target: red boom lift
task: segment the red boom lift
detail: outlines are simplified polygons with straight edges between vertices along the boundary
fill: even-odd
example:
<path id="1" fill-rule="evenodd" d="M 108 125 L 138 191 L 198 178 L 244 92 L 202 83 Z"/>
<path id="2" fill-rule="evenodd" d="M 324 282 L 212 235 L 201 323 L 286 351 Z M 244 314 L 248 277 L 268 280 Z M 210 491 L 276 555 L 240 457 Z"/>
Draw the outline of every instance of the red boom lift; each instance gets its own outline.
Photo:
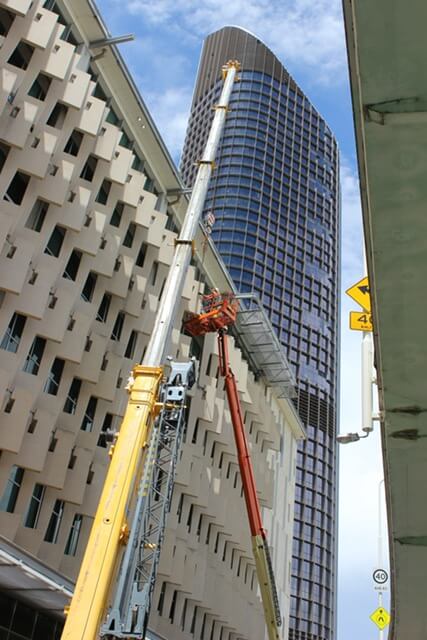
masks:
<path id="1" fill-rule="evenodd" d="M 202 304 L 202 313 L 188 315 L 184 326 L 188 333 L 193 336 L 203 335 L 210 332 L 218 332 L 219 369 L 221 374 L 224 378 L 227 397 L 230 410 L 239 464 L 252 541 L 252 545 L 258 579 L 260 588 L 269 640 L 280 640 L 278 628 L 281 624 L 281 615 L 269 549 L 265 530 L 262 524 L 261 512 L 257 494 L 254 475 L 235 376 L 230 367 L 227 338 L 227 328 L 235 323 L 238 311 L 238 302 L 233 294 L 223 293 L 214 290 L 209 294 L 203 297 Z"/>

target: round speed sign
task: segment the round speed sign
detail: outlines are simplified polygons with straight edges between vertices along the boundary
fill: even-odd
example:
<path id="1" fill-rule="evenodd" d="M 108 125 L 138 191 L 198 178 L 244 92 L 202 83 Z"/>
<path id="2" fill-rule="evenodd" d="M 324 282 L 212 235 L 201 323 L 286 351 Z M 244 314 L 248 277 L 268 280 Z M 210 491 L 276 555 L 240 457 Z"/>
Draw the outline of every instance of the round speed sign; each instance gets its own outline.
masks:
<path id="1" fill-rule="evenodd" d="M 385 570 L 381 569 L 378 569 L 373 572 L 373 577 L 374 581 L 378 584 L 385 584 L 388 580 L 388 574 Z"/>

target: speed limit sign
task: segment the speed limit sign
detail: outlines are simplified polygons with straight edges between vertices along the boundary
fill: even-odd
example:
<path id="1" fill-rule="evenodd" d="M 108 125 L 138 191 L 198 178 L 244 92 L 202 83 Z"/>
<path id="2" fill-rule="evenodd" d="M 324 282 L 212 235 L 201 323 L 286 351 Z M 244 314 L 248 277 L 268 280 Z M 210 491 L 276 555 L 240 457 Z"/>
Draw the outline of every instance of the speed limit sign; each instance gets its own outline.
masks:
<path id="1" fill-rule="evenodd" d="M 376 569 L 373 573 L 373 578 L 375 582 L 376 583 L 381 585 L 385 584 L 388 580 L 388 572 L 382 569 Z"/>

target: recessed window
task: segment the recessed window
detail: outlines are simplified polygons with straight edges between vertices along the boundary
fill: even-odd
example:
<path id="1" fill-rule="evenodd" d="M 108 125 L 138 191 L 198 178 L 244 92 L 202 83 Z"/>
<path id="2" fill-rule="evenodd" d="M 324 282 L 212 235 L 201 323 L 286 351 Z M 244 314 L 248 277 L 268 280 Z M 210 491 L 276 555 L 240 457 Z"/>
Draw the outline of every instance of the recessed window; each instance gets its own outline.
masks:
<path id="1" fill-rule="evenodd" d="M 156 283 L 158 271 L 158 266 L 159 266 L 157 261 L 154 261 L 152 265 L 151 271 L 149 279 L 151 285 L 154 286 Z"/>
<path id="2" fill-rule="evenodd" d="M 62 129 L 68 110 L 67 106 L 59 102 L 58 101 L 49 116 L 47 121 L 47 125 L 60 129 Z"/>
<path id="3" fill-rule="evenodd" d="M 80 514 L 75 514 L 74 518 L 67 541 L 64 552 L 65 555 L 75 556 L 77 549 L 79 538 L 83 520 L 83 516 Z"/>
<path id="4" fill-rule="evenodd" d="M 136 225 L 132 221 L 129 225 L 124 238 L 123 242 L 123 246 L 130 248 L 132 247 L 133 242 L 136 230 Z"/>
<path id="5" fill-rule="evenodd" d="M 15 204 L 20 205 L 23 199 L 30 180 L 30 176 L 19 171 L 14 174 L 15 175 L 10 183 L 6 192 L 4 196 L 4 199 Z"/>
<path id="6" fill-rule="evenodd" d="M 81 426 L 81 430 L 90 432 L 93 428 L 95 415 L 97 406 L 97 397 L 91 396 L 88 402 L 87 408 L 83 418 Z"/>
<path id="7" fill-rule="evenodd" d="M 107 319 L 110 306 L 111 302 L 111 295 L 107 293 L 105 293 L 102 299 L 96 316 L 96 320 L 100 321 L 105 323 Z"/>
<path id="8" fill-rule="evenodd" d="M 74 129 L 69 138 L 64 148 L 64 153 L 66 153 L 73 156 L 77 156 L 83 139 L 83 135 L 79 130 Z"/>
<path id="9" fill-rule="evenodd" d="M 132 329 L 124 355 L 125 358 L 133 358 L 137 341 L 138 335 L 137 331 L 133 330 Z"/>
<path id="10" fill-rule="evenodd" d="M 56 499 L 49 522 L 47 529 L 45 534 L 44 541 L 52 543 L 56 543 L 58 538 L 60 528 L 62 520 L 64 508 L 64 501 Z"/>
<path id="11" fill-rule="evenodd" d="M 0 8 L 0 36 L 6 37 L 8 33 L 16 15 L 12 13 L 3 8 Z"/>
<path id="12" fill-rule="evenodd" d="M 30 528 L 36 528 L 40 513 L 42 505 L 45 492 L 45 486 L 41 484 L 36 483 L 34 487 L 32 496 L 28 507 L 27 512 L 25 517 L 24 526 Z"/>
<path id="13" fill-rule="evenodd" d="M 116 126 L 120 124 L 120 121 L 114 110 L 111 107 L 105 121 Z"/>
<path id="14" fill-rule="evenodd" d="M 61 358 L 55 358 L 50 371 L 44 387 L 44 392 L 53 395 L 57 395 L 63 371 L 65 363 Z"/>
<path id="15" fill-rule="evenodd" d="M 40 101 L 44 101 L 48 92 L 50 85 L 52 81 L 50 77 L 40 72 L 28 92 L 28 95 Z"/>
<path id="16" fill-rule="evenodd" d="M 96 198 L 96 202 L 105 205 L 107 204 L 108 198 L 111 188 L 112 184 L 110 180 L 104 179 L 101 186 Z"/>
<path id="17" fill-rule="evenodd" d="M 126 133 L 123 130 L 119 143 L 119 145 L 124 147 L 128 149 L 132 149 L 133 145 L 133 144 L 132 140 L 128 137 Z"/>
<path id="18" fill-rule="evenodd" d="M 96 285 L 97 279 L 97 275 L 93 272 L 89 272 L 89 273 L 82 291 L 81 296 L 85 302 L 91 302 Z"/>
<path id="19" fill-rule="evenodd" d="M 82 257 L 82 253 L 77 250 L 73 250 L 68 261 L 63 274 L 63 277 L 74 281 L 76 280 L 77 275 Z"/>
<path id="20" fill-rule="evenodd" d="M 17 466 L 13 465 L 4 491 L 0 503 L 0 510 L 13 513 L 15 508 L 24 475 L 24 469 Z"/>
<path id="21" fill-rule="evenodd" d="M 124 311 L 120 311 L 117 316 L 112 332 L 111 337 L 111 339 L 115 341 L 119 341 L 120 339 L 123 328 L 125 317 Z"/>
<path id="22" fill-rule="evenodd" d="M 136 266 L 141 267 L 145 266 L 144 265 L 147 252 L 148 246 L 144 241 L 141 245 L 136 261 Z"/>
<path id="23" fill-rule="evenodd" d="M 2 142 L 0 142 L 0 172 L 1 172 L 3 168 L 10 150 L 10 146 L 9 146 Z"/>
<path id="24" fill-rule="evenodd" d="M 44 352 L 47 340 L 37 335 L 34 339 L 29 351 L 22 370 L 33 375 L 37 375 L 40 367 L 41 362 Z"/>
<path id="25" fill-rule="evenodd" d="M 18 349 L 27 318 L 19 313 L 14 313 L 10 321 L 2 340 L 0 344 L 0 348 L 4 349 L 11 352 L 16 353 Z"/>
<path id="26" fill-rule="evenodd" d="M 49 204 L 43 200 L 37 199 L 35 202 L 27 220 L 24 226 L 37 232 L 41 231 L 49 206 Z"/>
<path id="27" fill-rule="evenodd" d="M 63 411 L 70 414 L 74 415 L 76 413 L 77 405 L 82 383 L 82 380 L 78 378 L 73 378 L 72 382 L 70 386 L 64 406 Z"/>
<path id="28" fill-rule="evenodd" d="M 132 163 L 131 168 L 139 172 L 143 172 L 144 166 L 144 161 L 136 154 L 135 153 Z"/>
<path id="29" fill-rule="evenodd" d="M 21 41 L 17 46 L 13 52 L 8 60 L 8 63 L 19 68 L 26 70 L 34 52 L 34 48 L 25 42 Z"/>
<path id="30" fill-rule="evenodd" d="M 60 253 L 66 233 L 66 229 L 57 225 L 54 229 L 46 246 L 44 253 L 45 253 L 54 257 L 58 257 Z"/>
<path id="31" fill-rule="evenodd" d="M 119 227 L 121 222 L 123 212 L 124 208 L 124 203 L 122 202 L 117 202 L 117 203 L 113 211 L 110 221 L 110 225 L 117 227 Z"/>
<path id="32" fill-rule="evenodd" d="M 95 156 L 91 155 L 86 162 L 84 166 L 80 175 L 81 178 L 83 179 L 91 182 L 93 178 L 97 165 L 98 160 Z"/>

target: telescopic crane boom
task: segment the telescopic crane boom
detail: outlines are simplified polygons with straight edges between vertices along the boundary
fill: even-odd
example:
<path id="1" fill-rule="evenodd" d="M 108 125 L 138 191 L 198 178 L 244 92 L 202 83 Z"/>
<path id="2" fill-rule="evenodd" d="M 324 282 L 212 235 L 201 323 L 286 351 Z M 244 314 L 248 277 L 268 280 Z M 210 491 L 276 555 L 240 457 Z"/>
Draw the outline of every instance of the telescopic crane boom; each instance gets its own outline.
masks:
<path id="1" fill-rule="evenodd" d="M 186 390 L 194 379 L 194 363 L 172 363 L 172 372 L 168 382 L 162 384 L 164 362 L 168 353 L 169 343 L 192 253 L 194 240 L 201 216 L 233 85 L 240 65 L 237 61 L 230 61 L 223 69 L 224 84 L 214 117 L 205 150 L 199 166 L 191 197 L 175 250 L 152 333 L 142 365 L 134 368 L 128 387 L 130 395 L 126 412 L 112 452 L 111 460 L 62 635 L 62 640 L 96 640 L 100 635 L 112 638 L 144 638 L 147 625 L 158 560 L 173 483 Z"/>

